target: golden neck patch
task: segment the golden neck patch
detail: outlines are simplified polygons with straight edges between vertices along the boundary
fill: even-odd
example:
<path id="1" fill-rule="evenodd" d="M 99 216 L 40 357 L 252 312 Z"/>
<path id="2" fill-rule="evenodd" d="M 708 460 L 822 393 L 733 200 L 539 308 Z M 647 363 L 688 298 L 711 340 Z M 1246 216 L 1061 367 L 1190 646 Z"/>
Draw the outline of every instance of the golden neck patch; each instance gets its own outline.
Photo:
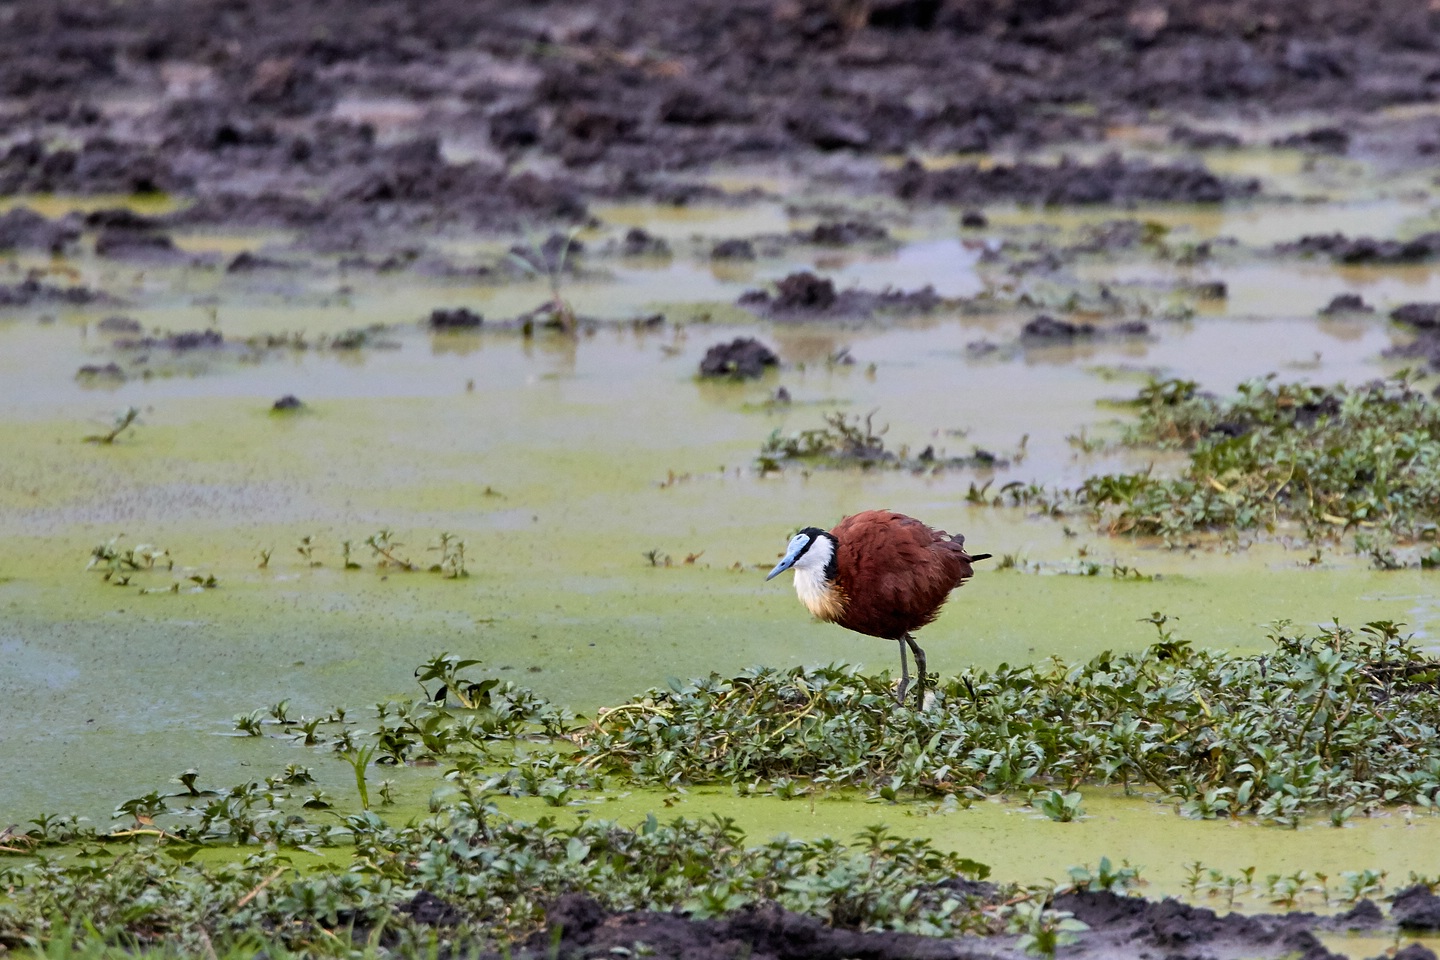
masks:
<path id="1" fill-rule="evenodd" d="M 844 614 L 845 599 L 836 585 L 828 582 L 824 579 L 823 568 L 807 567 L 803 568 L 797 565 L 794 578 L 795 589 L 800 600 L 815 617 L 823 621 L 834 622 Z"/>

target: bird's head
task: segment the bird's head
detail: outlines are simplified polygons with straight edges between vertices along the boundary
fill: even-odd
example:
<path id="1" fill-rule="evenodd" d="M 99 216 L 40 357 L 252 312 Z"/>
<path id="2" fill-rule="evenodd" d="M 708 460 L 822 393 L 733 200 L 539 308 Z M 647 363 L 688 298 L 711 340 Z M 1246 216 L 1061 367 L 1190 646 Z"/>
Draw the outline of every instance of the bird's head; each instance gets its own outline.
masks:
<path id="1" fill-rule="evenodd" d="M 830 533 L 815 527 L 806 527 L 789 540 L 784 558 L 767 574 L 766 580 L 771 579 L 788 569 L 795 568 L 798 573 L 802 571 L 816 575 L 827 582 L 834 579 L 835 538 Z"/>

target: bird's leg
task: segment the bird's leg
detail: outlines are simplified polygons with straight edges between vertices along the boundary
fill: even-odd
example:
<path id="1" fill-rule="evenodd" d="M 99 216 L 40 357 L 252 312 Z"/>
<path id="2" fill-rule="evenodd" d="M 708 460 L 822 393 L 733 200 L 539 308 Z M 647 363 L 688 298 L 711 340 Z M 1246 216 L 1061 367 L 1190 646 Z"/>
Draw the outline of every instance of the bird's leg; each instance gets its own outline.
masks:
<path id="1" fill-rule="evenodd" d="M 908 633 L 904 637 L 904 644 L 908 645 L 916 660 L 917 672 L 917 708 L 924 709 L 925 686 L 927 677 L 927 668 L 925 655 L 922 649 Z M 902 661 L 904 654 L 904 649 L 902 645 Z"/>
<path id="2" fill-rule="evenodd" d="M 896 697 L 899 704 L 903 706 L 905 694 L 908 689 L 909 683 L 909 679 L 908 666 L 905 640 L 899 641 L 902 668 L 901 679 L 896 693 Z"/>

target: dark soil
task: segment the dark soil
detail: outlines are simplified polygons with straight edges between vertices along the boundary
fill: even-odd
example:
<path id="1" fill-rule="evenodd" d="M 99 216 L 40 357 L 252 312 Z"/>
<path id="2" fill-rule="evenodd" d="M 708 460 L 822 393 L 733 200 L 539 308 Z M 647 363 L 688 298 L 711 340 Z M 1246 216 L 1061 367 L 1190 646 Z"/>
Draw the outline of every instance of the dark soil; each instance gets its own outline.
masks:
<path id="1" fill-rule="evenodd" d="M 1041 314 L 1026 324 L 1021 330 L 1021 340 L 1034 343 L 1048 342 L 1067 342 L 1079 339 L 1093 339 L 1115 336 L 1145 336 L 1151 331 L 1145 321 L 1128 321 L 1109 327 L 1100 327 L 1088 322 L 1076 323 L 1057 319 Z"/>
<path id="2" fill-rule="evenodd" d="M 735 379 L 759 378 L 767 368 L 778 366 L 779 358 L 771 349 L 753 338 L 736 338 L 732 342 L 717 344 L 709 348 L 700 364 L 699 372 L 702 377 L 727 377 Z"/>
<path id="3" fill-rule="evenodd" d="M 1420 262 L 1440 257 L 1440 232 L 1429 232 L 1406 241 L 1388 240 L 1366 237 L 1349 237 L 1343 234 L 1313 235 L 1306 236 L 1295 242 L 1278 244 L 1276 249 L 1280 252 L 1325 256 L 1341 263 L 1364 263 L 1391 264 Z"/>
<path id="4" fill-rule="evenodd" d="M 1362 296 L 1358 294 L 1338 294 L 1325 306 L 1320 309 L 1320 314 L 1326 316 L 1347 314 L 1374 313 L 1374 308 L 1365 302 Z"/>
<path id="5" fill-rule="evenodd" d="M 795 321 L 874 317 L 878 315 L 897 316 L 912 316 L 932 312 L 945 302 L 930 286 L 909 292 L 890 289 L 871 291 L 856 289 L 837 290 L 832 281 L 807 271 L 800 271 L 786 276 L 777 282 L 775 293 L 762 289 L 746 291 L 739 299 L 739 305 L 770 319 Z"/>
<path id="6" fill-rule="evenodd" d="M 79 305 L 114 302 L 108 295 L 82 286 L 61 287 L 43 283 L 31 277 L 17 284 L 0 284 L 0 308 L 40 305 Z"/>
<path id="7" fill-rule="evenodd" d="M 1206 150 L 1240 145 L 1233 135 L 1205 131 L 1204 117 L 1315 111 L 1360 116 L 1384 107 L 1432 101 L 1440 91 L 1440 10 L 1412 0 L 1204 0 L 1183 5 L 1133 0 L 880 0 L 859 4 L 806 0 L 599 3 L 405 0 L 358 4 L 279 0 L 141 0 L 122 4 L 5 2 L 0 16 L 0 193 L 166 193 L 191 201 L 165 225 L 277 226 L 301 231 L 300 243 L 328 251 L 376 249 L 386 231 L 443 228 L 503 230 L 585 220 L 590 197 L 638 197 L 683 204 L 718 192 L 686 176 L 717 163 L 815 160 L 837 151 L 872 159 L 915 151 L 1015 150 L 1098 141 L 1114 125 L 1170 111 L 1175 141 Z M 872 164 L 869 183 L 919 203 L 1217 201 L 1254 192 L 1255 184 L 1216 177 L 1198 164 L 1144 165 L 1115 156 L 1097 163 L 1015 164 L 928 172 L 913 164 L 888 175 Z M 0 224 L 0 245 L 54 248 L 74 241 L 73 229 L 10 213 Z M 414 104 L 413 119 L 385 132 L 351 119 L 336 106 L 367 97 Z M 1355 151 L 1350 126 L 1338 121 L 1284 141 L 1313 152 Z M 817 230 L 812 242 L 845 244 L 877 238 L 842 221 Z M 159 253 L 162 241 L 148 237 L 109 251 Z M 1437 138 L 1416 133 L 1404 148 L 1421 155 Z"/>
<path id="8" fill-rule="evenodd" d="M 720 919 L 694 920 L 675 914 L 649 911 L 613 912 L 586 895 L 571 894 L 561 897 L 548 911 L 546 928 L 509 954 L 516 957 L 603 958 L 643 943 L 653 957 L 716 960 L 746 956 L 762 960 L 817 960 L 850 958 L 924 960 L 1016 960 L 1028 956 L 1014 936 L 933 938 L 888 931 L 858 932 L 790 912 L 772 903 L 757 904 Z M 1426 888 L 1417 888 L 1398 897 L 1390 921 L 1371 901 L 1364 901 L 1345 914 L 1328 917 L 1302 912 L 1279 915 L 1220 914 L 1173 900 L 1155 901 L 1103 892 L 1082 892 L 1058 895 L 1052 908 L 1070 913 L 1091 929 L 1077 933 L 1075 942 L 1063 948 L 1061 955 L 1073 958 L 1145 957 L 1170 958 L 1204 957 L 1219 960 L 1246 957 L 1294 957 L 1316 960 L 1341 957 L 1327 950 L 1315 934 L 1320 932 L 1426 930 L 1431 927 L 1407 927 L 1402 914 L 1414 904 L 1440 903 Z M 422 892 L 408 910 L 414 918 L 436 925 L 455 925 L 460 919 L 449 906 Z M 1408 960 L 1435 957 L 1428 949 L 1415 943 L 1406 947 Z M 993 894 L 981 890 L 974 893 L 982 899 Z"/>
<path id="9" fill-rule="evenodd" d="M 16 208 L 0 216 L 0 251 L 22 249 L 36 249 L 58 254 L 62 252 L 81 236 L 81 226 L 75 217 L 52 221 L 25 208 Z"/>
<path id="10" fill-rule="evenodd" d="M 428 326 L 434 330 L 477 330 L 483 325 L 483 317 L 465 307 L 451 309 L 438 308 L 432 311 L 427 321 Z"/>

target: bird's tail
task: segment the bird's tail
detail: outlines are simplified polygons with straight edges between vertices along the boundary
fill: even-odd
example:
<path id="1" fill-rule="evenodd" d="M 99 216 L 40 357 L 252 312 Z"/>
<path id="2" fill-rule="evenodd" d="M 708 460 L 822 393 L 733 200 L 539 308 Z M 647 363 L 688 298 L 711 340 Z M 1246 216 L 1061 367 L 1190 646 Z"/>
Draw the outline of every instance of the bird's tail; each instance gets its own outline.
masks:
<path id="1" fill-rule="evenodd" d="M 968 559 L 972 562 L 989 559 L 993 557 L 993 554 L 985 553 L 984 554 L 970 555 Z"/>

